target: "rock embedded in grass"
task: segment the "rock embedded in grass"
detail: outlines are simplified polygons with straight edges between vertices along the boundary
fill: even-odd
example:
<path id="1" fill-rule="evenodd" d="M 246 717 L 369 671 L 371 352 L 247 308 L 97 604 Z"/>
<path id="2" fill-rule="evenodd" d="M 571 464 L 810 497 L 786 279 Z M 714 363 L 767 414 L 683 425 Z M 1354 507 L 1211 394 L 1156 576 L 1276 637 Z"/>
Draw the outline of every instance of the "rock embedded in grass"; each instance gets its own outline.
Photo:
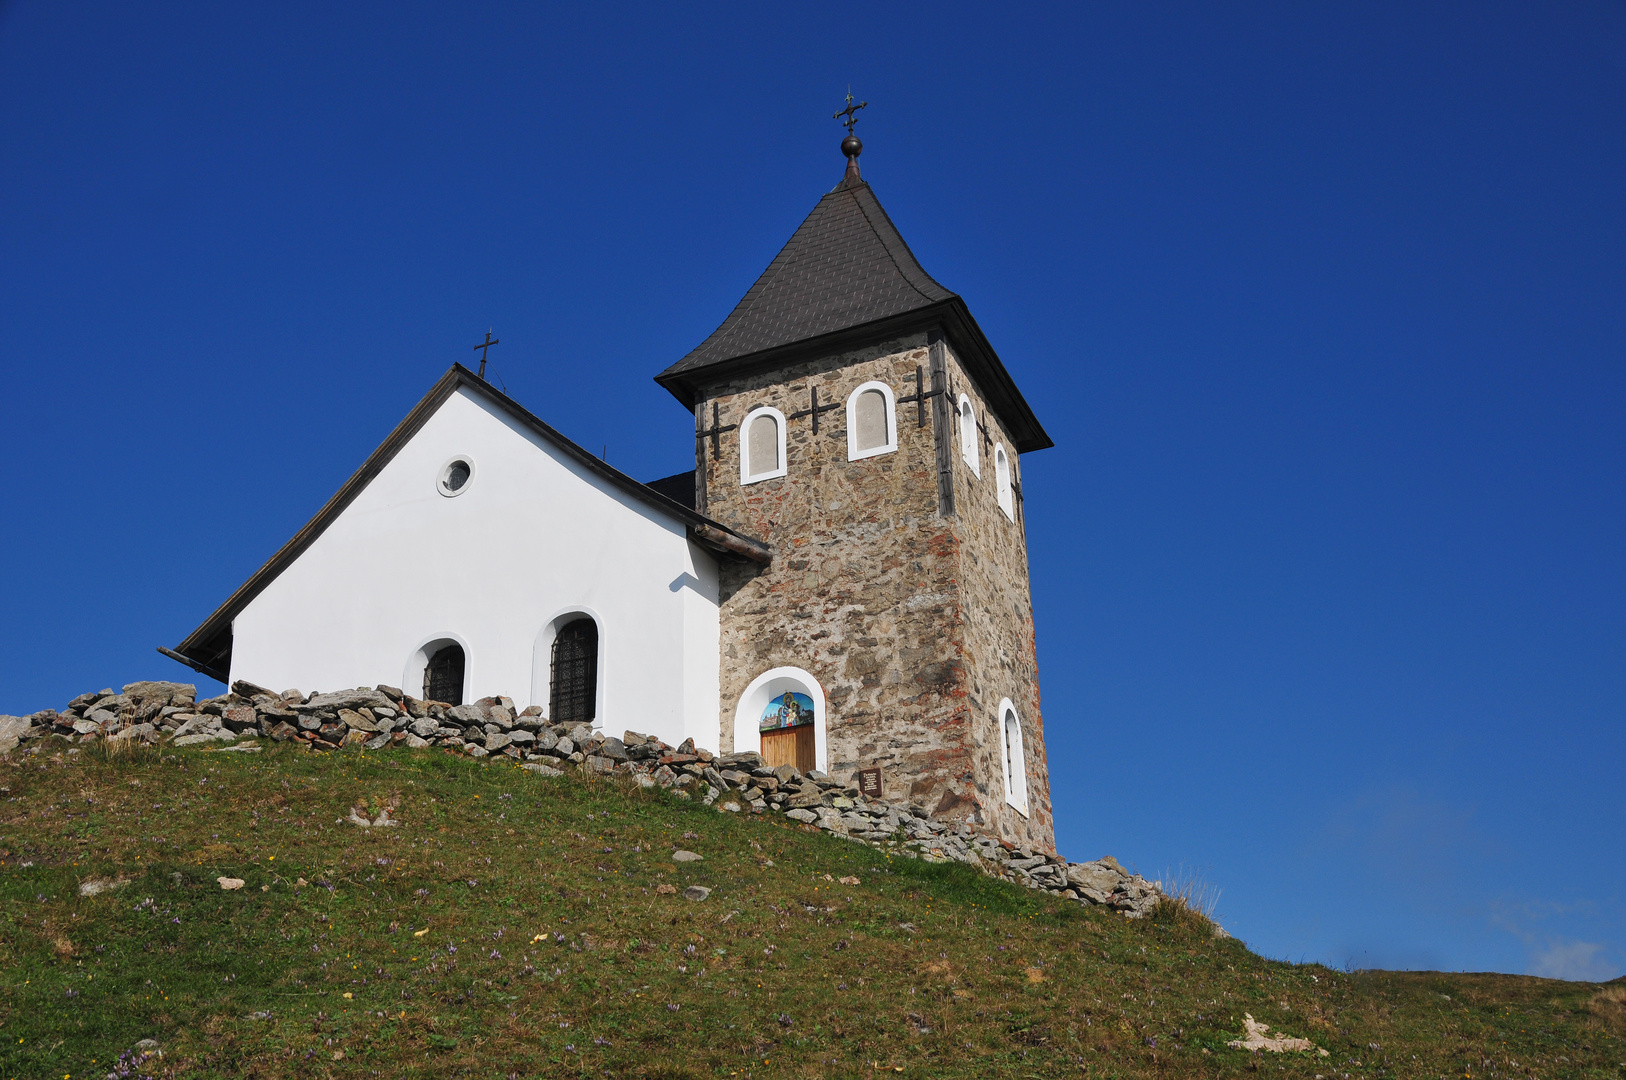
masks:
<path id="1" fill-rule="evenodd" d="M 697 853 L 682 849 L 678 849 L 673 852 L 672 858 L 674 862 L 682 863 L 686 863 L 703 861 L 703 856 Z"/>

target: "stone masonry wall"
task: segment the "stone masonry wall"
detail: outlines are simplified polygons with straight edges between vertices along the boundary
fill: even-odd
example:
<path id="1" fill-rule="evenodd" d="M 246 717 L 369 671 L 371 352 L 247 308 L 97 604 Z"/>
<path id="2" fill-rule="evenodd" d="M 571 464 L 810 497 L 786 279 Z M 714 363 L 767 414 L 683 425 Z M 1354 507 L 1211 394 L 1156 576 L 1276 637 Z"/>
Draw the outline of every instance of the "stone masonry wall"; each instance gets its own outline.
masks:
<path id="1" fill-rule="evenodd" d="M 929 411 L 921 427 L 913 403 L 897 406 L 898 451 L 848 462 L 845 401 L 864 381 L 884 381 L 899 399 L 915 392 L 915 367 L 930 370 L 926 337 L 921 334 L 709 387 L 704 400 L 717 403 L 722 424 L 737 424 L 756 406 L 771 405 L 787 416 L 808 407 L 814 385 L 822 402 L 839 406 L 822 415 L 817 437 L 808 416 L 787 421 L 787 476 L 741 486 L 739 430 L 727 432 L 715 460 L 708 440 L 699 449 L 706 476 L 708 516 L 774 546 L 777 555 L 769 568 L 729 565 L 722 571 L 721 748 L 732 752 L 734 708 L 752 679 L 772 667 L 799 666 L 817 678 L 826 695 L 828 766 L 838 777 L 862 767 L 881 767 L 888 798 L 910 798 L 940 819 L 972 822 L 1014 842 L 1054 850 L 1041 734 L 1029 742 L 1030 805 L 1043 811 L 1026 820 L 1005 807 L 994 707 L 1006 695 L 1037 722 L 1025 551 L 995 553 L 995 546 L 1022 548 L 1020 532 L 996 534 L 974 509 L 975 562 L 1001 565 L 1000 573 L 976 572 L 968 595 L 962 518 L 938 515 L 934 432 Z M 1028 645 L 1021 651 L 1022 622 L 999 589 L 1019 589 Z M 992 671 L 1007 656 L 1027 657 L 1003 677 Z"/>
<path id="2" fill-rule="evenodd" d="M 949 350 L 948 365 L 956 409 L 953 450 L 955 502 L 961 566 L 960 579 L 965 624 L 964 683 L 972 720 L 973 761 L 990 826 L 995 833 L 1046 850 L 1054 850 L 1054 829 L 1040 701 L 1034 624 L 1023 509 L 1018 500 L 1014 523 L 999 509 L 992 443 L 1004 444 L 1014 480 L 1020 481 L 1020 463 L 1009 436 L 994 413 L 985 406 L 980 390 Z M 1016 708 L 1024 734 L 1028 794 L 1026 818 L 1005 801 L 998 709 L 1001 699 L 1008 697 Z M 992 442 L 984 443 L 979 433 L 980 477 L 964 462 L 960 451 L 957 406 L 959 394 L 966 394 Z"/>

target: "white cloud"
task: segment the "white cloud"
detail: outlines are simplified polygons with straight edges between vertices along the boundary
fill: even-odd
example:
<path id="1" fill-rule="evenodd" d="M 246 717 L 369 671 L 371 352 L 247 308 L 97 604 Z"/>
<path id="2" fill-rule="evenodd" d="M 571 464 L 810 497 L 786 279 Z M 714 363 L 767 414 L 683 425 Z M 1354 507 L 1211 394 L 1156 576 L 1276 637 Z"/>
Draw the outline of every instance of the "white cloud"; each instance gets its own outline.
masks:
<path id="1" fill-rule="evenodd" d="M 1600 955 L 1605 949 L 1604 944 L 1579 941 L 1555 941 L 1532 956 L 1527 970 L 1528 974 L 1548 978 L 1577 981 L 1600 982 L 1609 980 L 1619 974 L 1614 964 Z"/>

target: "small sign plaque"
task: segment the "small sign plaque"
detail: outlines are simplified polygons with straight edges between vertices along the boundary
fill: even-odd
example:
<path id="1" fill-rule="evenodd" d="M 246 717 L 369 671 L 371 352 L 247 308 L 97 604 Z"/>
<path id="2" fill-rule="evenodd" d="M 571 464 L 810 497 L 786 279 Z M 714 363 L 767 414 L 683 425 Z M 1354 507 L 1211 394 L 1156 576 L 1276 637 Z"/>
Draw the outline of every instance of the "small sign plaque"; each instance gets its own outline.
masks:
<path id="1" fill-rule="evenodd" d="M 882 773 L 880 768 L 874 767 L 858 770 L 856 775 L 860 792 L 867 798 L 880 798 L 882 794 Z"/>

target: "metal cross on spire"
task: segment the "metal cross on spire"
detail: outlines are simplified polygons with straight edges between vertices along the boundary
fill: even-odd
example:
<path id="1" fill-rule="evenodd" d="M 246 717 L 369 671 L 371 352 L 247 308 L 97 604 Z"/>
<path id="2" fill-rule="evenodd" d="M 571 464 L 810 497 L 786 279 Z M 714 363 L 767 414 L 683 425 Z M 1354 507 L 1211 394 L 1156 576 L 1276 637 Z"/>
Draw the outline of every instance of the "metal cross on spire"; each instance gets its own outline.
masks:
<path id="1" fill-rule="evenodd" d="M 841 143 L 841 150 L 848 160 L 842 184 L 850 186 L 862 183 L 858 163 L 858 157 L 862 151 L 862 143 L 853 132 L 853 128 L 857 121 L 857 112 L 868 105 L 867 101 L 855 104 L 849 87 L 846 97 L 846 108 L 833 114 L 833 118 L 841 121 L 847 129 L 847 134 Z"/>
<path id="2" fill-rule="evenodd" d="M 499 339 L 494 339 L 489 328 L 484 342 L 473 347 L 477 351 L 482 352 L 478 375 L 481 379 L 485 378 L 488 351 L 491 346 L 500 343 Z"/>
<path id="3" fill-rule="evenodd" d="M 867 107 L 867 101 L 854 104 L 854 99 L 850 87 L 845 99 L 846 108 L 833 114 L 832 118 L 841 120 L 847 130 L 849 136 L 853 135 L 853 129 L 858 119 L 856 113 L 863 108 Z"/>

